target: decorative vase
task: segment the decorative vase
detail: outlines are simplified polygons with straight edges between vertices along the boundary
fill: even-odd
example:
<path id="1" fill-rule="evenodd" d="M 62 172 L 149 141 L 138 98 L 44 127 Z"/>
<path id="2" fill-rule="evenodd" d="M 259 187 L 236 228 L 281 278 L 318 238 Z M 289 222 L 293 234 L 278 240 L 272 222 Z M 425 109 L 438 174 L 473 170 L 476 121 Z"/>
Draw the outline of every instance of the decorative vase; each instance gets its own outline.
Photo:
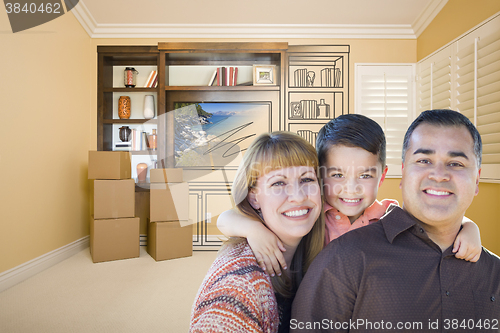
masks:
<path id="1" fill-rule="evenodd" d="M 144 182 L 146 181 L 148 165 L 145 163 L 138 163 L 137 166 L 137 172 L 138 182 Z"/>
<path id="2" fill-rule="evenodd" d="M 155 114 L 154 97 L 153 95 L 146 95 L 144 99 L 144 107 L 143 114 L 145 119 L 150 119 L 154 118 Z"/>
<path id="3" fill-rule="evenodd" d="M 129 119 L 131 114 L 131 101 L 129 96 L 120 96 L 118 102 L 118 114 L 120 119 Z"/>
<path id="4" fill-rule="evenodd" d="M 317 106 L 317 118 L 329 118 L 330 116 L 330 105 L 325 103 L 325 99 L 320 99 L 320 103 Z"/>
<path id="5" fill-rule="evenodd" d="M 130 139 L 131 129 L 127 126 L 123 126 L 119 128 L 119 137 L 122 142 L 128 142 Z"/>
<path id="6" fill-rule="evenodd" d="M 157 138 L 156 129 L 154 129 L 153 128 L 151 136 L 150 134 L 148 138 L 149 148 L 152 149 L 156 149 L 157 147 Z"/>

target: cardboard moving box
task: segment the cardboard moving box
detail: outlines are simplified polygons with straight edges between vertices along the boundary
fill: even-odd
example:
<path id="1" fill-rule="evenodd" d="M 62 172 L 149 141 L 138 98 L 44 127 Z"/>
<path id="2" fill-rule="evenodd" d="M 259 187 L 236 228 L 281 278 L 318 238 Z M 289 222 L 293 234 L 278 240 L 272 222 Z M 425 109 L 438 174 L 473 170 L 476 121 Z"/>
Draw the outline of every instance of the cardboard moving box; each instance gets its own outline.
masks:
<path id="1" fill-rule="evenodd" d="M 129 152 L 121 151 L 89 151 L 88 160 L 88 179 L 131 179 L 131 161 Z"/>
<path id="2" fill-rule="evenodd" d="M 192 256 L 192 238 L 193 231 L 192 225 L 189 225 L 182 227 L 180 221 L 174 221 L 170 222 L 148 222 L 147 252 L 157 261 Z"/>
<path id="3" fill-rule="evenodd" d="M 179 183 L 183 182 L 183 168 L 165 168 L 163 169 L 150 169 L 150 183 Z"/>
<path id="4" fill-rule="evenodd" d="M 99 262 L 139 257 L 140 253 L 139 236 L 139 229 L 140 219 L 137 217 L 132 218 L 110 219 L 95 219 L 91 216 L 90 227 L 90 250 L 93 262 L 95 263 Z"/>
<path id="5" fill-rule="evenodd" d="M 93 199 L 94 197 L 93 208 L 93 215 L 95 219 L 126 218 L 135 217 L 135 181 L 132 179 L 125 179 L 123 180 L 94 180 Z"/>
<path id="6" fill-rule="evenodd" d="M 150 183 L 150 220 L 153 222 L 163 222 L 170 221 L 189 220 L 189 186 L 187 182 L 181 183 Z"/>

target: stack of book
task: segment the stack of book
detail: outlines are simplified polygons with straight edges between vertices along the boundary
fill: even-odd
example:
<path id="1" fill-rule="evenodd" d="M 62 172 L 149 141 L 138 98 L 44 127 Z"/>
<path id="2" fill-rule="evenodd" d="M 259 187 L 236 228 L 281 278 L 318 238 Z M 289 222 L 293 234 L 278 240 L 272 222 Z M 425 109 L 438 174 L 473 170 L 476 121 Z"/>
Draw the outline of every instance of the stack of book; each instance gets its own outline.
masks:
<path id="1" fill-rule="evenodd" d="M 316 146 L 316 141 L 318 133 L 319 132 L 314 132 L 310 130 L 298 130 L 297 133 L 300 136 L 310 143 L 314 146 Z"/>
<path id="2" fill-rule="evenodd" d="M 149 146 L 148 143 L 148 137 L 147 132 L 134 129 L 132 129 L 131 138 L 132 136 L 131 143 L 131 149 L 132 151 L 143 150 L 147 150 Z"/>
<path id="3" fill-rule="evenodd" d="M 334 68 L 325 68 L 321 70 L 321 86 L 324 87 L 340 87 L 341 73 L 340 69 L 338 68 L 332 67 Z"/>
<path id="4" fill-rule="evenodd" d="M 297 87 L 306 87 L 307 85 L 307 68 L 302 68 L 304 69 L 298 69 L 294 71 L 294 86 Z"/>
<path id="5" fill-rule="evenodd" d="M 153 88 L 157 86 L 158 74 L 156 70 L 152 70 L 146 81 L 144 85 L 145 88 Z"/>
<path id="6" fill-rule="evenodd" d="M 220 67 L 215 69 L 208 83 L 208 86 L 237 86 L 238 67 Z"/>
<path id="7" fill-rule="evenodd" d="M 304 119 L 316 119 L 317 117 L 317 101 L 315 100 L 301 100 L 300 102 L 303 118 Z"/>

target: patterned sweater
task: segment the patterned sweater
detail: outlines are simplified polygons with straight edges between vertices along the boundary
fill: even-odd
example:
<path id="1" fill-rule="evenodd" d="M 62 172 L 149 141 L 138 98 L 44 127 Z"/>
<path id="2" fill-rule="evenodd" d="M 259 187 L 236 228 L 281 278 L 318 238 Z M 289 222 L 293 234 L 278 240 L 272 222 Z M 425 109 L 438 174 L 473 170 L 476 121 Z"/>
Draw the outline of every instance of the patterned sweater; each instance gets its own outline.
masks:
<path id="1" fill-rule="evenodd" d="M 246 241 L 239 243 L 225 245 L 209 270 L 199 290 L 192 309 L 190 332 L 232 332 L 236 333 L 259 332 L 277 332 L 279 319 L 277 303 L 270 278 L 259 266 L 253 253 Z"/>

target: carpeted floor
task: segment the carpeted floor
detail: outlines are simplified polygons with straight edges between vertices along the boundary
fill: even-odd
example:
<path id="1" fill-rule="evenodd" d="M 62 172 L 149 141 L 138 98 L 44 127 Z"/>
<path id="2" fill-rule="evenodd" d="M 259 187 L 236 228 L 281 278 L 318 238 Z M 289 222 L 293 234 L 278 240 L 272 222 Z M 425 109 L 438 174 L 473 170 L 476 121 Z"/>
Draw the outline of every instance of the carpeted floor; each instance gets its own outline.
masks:
<path id="1" fill-rule="evenodd" d="M 192 257 L 157 262 L 148 255 L 144 247 L 141 247 L 141 253 L 139 258 L 93 264 L 87 247 L 87 249 L 0 294 L 0 333 L 86 333 L 101 332 L 112 333 L 116 332 L 123 333 L 188 332 L 191 307 L 199 287 L 209 267 L 217 255 L 217 252 L 194 252 Z"/>

